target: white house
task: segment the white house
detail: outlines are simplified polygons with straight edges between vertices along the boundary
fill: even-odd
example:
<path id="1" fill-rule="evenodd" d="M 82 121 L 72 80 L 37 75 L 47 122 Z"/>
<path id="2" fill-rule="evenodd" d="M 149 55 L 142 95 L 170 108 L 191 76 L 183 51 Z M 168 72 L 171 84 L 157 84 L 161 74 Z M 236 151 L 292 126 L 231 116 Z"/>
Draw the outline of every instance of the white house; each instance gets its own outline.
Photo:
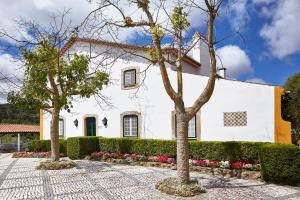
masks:
<path id="1" fill-rule="evenodd" d="M 110 58 L 104 62 L 113 63 L 108 70 L 112 82 L 102 92 L 105 96 L 110 98 L 111 108 L 102 109 L 94 98 L 76 100 L 70 113 L 61 111 L 59 133 L 61 138 L 81 136 L 128 137 L 163 139 L 175 139 L 176 126 L 174 114 L 174 106 L 164 89 L 158 65 L 149 66 L 150 62 L 140 56 L 148 56 L 148 48 L 140 46 L 129 45 L 83 38 L 71 38 L 63 48 L 64 56 L 69 56 L 76 52 L 88 55 L 92 57 L 91 69 L 95 69 L 98 62 L 103 61 L 103 57 Z M 260 141 L 280 143 L 291 143 L 291 124 L 281 119 L 281 95 L 283 91 L 281 87 L 230 80 L 222 78 L 216 80 L 214 93 L 209 102 L 203 106 L 196 116 L 189 123 L 189 138 L 202 141 Z M 187 107 L 192 105 L 205 86 L 208 78 L 210 60 L 207 48 L 200 40 L 192 51 L 192 56 L 184 57 L 184 99 Z M 50 115 L 45 112 L 41 111 L 40 127 L 41 139 L 50 139 Z M 167 69 L 172 84 L 176 87 L 176 72 L 172 66 L 168 64 Z M 166 54 L 172 54 L 171 50 L 165 49 Z"/>

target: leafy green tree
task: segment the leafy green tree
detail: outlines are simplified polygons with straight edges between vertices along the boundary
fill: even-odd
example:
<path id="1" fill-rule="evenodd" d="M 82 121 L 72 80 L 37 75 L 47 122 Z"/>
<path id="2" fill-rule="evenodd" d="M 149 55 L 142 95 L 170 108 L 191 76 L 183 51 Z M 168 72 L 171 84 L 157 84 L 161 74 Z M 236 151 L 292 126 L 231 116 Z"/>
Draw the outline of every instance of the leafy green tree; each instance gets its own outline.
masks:
<path id="1" fill-rule="evenodd" d="M 284 86 L 284 89 L 289 92 L 286 93 L 288 94 L 284 96 L 283 101 L 283 117 L 292 122 L 292 135 L 293 143 L 297 143 L 298 140 L 300 140 L 300 73 L 297 73 L 290 77 L 289 77 Z"/>
<path id="2" fill-rule="evenodd" d="M 19 54 L 15 57 L 18 61 L 23 63 L 24 73 L 24 79 L 18 91 L 9 92 L 8 99 L 9 103 L 29 109 L 40 109 L 51 114 L 52 118 L 51 123 L 51 157 L 53 161 L 59 160 L 59 118 L 61 110 L 66 110 L 70 112 L 74 98 L 85 98 L 103 96 L 100 93 L 104 85 L 108 84 L 109 79 L 109 75 L 105 72 L 101 70 L 102 63 L 99 63 L 95 69 L 89 69 L 90 58 L 85 55 L 71 54 L 73 55 L 63 56 L 62 47 L 70 37 L 77 34 L 78 30 L 71 27 L 69 20 L 65 20 L 69 11 L 65 11 L 49 17 L 49 23 L 46 27 L 31 21 L 27 21 L 21 20 L 17 22 L 18 31 L 26 34 L 21 39 L 13 36 L 13 33 L 9 33 L 4 30 L 0 30 L 0 37 L 4 37 L 9 40 L 12 40 L 10 48 L 15 49 Z"/>
<path id="3" fill-rule="evenodd" d="M 19 92 L 11 94 L 8 99 L 10 103 L 37 106 L 41 109 L 50 112 L 52 116 L 51 127 L 51 156 L 52 160 L 59 160 L 59 138 L 58 131 L 59 117 L 61 109 L 64 109 L 68 111 L 72 108 L 72 101 L 74 96 L 87 97 L 87 98 L 101 90 L 103 86 L 108 83 L 108 76 L 105 72 L 99 71 L 95 72 L 93 78 L 89 78 L 89 59 L 85 56 L 76 54 L 68 61 L 61 56 L 60 48 L 53 46 L 50 39 L 41 41 L 33 50 L 23 49 L 22 52 L 22 56 L 26 62 L 25 79 L 22 88 Z"/>

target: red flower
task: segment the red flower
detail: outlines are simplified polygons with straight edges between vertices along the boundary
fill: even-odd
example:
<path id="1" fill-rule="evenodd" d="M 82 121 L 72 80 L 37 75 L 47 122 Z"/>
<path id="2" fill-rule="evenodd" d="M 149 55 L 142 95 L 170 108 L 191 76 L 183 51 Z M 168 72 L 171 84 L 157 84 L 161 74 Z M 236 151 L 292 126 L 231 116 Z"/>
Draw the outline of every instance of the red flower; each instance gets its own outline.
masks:
<path id="1" fill-rule="evenodd" d="M 206 160 L 196 160 L 195 163 L 196 165 L 201 166 L 206 166 L 207 163 Z"/>
<path id="2" fill-rule="evenodd" d="M 115 158 L 122 159 L 124 158 L 124 155 L 122 154 L 116 154 L 115 156 L 117 157 Z"/>
<path id="3" fill-rule="evenodd" d="M 220 166 L 220 162 L 214 161 L 209 161 L 208 164 L 208 166 L 213 167 L 219 167 Z"/>
<path id="4" fill-rule="evenodd" d="M 157 161 L 161 163 L 167 163 L 169 158 L 168 156 L 160 155 L 156 157 Z"/>
<path id="5" fill-rule="evenodd" d="M 231 164 L 232 168 L 236 169 L 240 169 L 244 167 L 245 163 L 243 162 L 238 162 L 240 161 L 232 163 Z"/>

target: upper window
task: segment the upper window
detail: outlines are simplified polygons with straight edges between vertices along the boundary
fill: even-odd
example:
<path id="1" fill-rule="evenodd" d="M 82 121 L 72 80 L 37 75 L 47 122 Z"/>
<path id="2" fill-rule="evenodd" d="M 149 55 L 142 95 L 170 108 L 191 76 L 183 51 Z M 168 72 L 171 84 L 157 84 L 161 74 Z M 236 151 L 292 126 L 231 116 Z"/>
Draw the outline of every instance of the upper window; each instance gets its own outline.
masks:
<path id="1" fill-rule="evenodd" d="M 196 129 L 197 131 L 196 126 L 196 116 L 195 116 L 189 121 L 188 128 L 188 138 L 191 139 L 196 139 L 196 131 L 197 133 Z M 175 121 L 176 135 L 177 137 L 177 131 L 178 131 L 177 127 L 176 116 L 175 114 Z"/>
<path id="2" fill-rule="evenodd" d="M 61 118 L 59 120 L 59 138 L 64 138 L 64 134 L 65 136 L 64 131 L 64 120 L 65 119 Z"/>
<path id="3" fill-rule="evenodd" d="M 224 127 L 228 127 L 241 126 L 247 126 L 247 112 L 224 112 Z"/>
<path id="4" fill-rule="evenodd" d="M 195 116 L 189 121 L 188 130 L 188 138 L 196 138 L 196 116 Z"/>
<path id="5" fill-rule="evenodd" d="M 126 137 L 138 137 L 138 116 L 136 115 L 124 115 L 123 118 L 123 136 Z"/>
<path id="6" fill-rule="evenodd" d="M 124 77 L 123 78 L 124 83 L 122 84 L 124 84 L 124 88 L 126 88 L 131 87 L 136 85 L 136 69 L 130 69 L 123 72 L 123 74 Z"/>

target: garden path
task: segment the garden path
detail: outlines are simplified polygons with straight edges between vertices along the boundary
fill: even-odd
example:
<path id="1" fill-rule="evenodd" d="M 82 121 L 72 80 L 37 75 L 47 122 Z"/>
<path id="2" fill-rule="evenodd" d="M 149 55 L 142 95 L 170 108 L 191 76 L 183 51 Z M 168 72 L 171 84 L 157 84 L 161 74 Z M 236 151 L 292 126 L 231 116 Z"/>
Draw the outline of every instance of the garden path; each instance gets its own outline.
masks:
<path id="1" fill-rule="evenodd" d="M 183 199 L 187 200 L 216 199 L 224 200 L 235 199 L 245 199 L 249 200 L 268 199 L 277 199 L 283 200 L 288 199 L 292 200 L 300 199 L 300 188 L 287 186 L 282 186 L 256 181 L 244 180 L 232 178 L 225 178 L 191 172 L 191 176 L 198 179 L 207 189 L 207 193 L 202 194 L 191 198 L 184 198 L 169 196 L 158 192 L 154 187 L 156 182 L 170 176 L 176 175 L 176 171 L 161 168 L 121 165 L 94 161 L 82 160 L 74 161 L 78 164 L 76 168 L 56 171 L 45 171 L 35 170 L 35 167 L 41 159 L 35 158 L 11 158 L 11 154 L 0 154 L 0 200 L 27 199 L 107 199 L 111 200 L 126 199 L 130 200 L 139 199 L 155 199 L 160 200 Z"/>

